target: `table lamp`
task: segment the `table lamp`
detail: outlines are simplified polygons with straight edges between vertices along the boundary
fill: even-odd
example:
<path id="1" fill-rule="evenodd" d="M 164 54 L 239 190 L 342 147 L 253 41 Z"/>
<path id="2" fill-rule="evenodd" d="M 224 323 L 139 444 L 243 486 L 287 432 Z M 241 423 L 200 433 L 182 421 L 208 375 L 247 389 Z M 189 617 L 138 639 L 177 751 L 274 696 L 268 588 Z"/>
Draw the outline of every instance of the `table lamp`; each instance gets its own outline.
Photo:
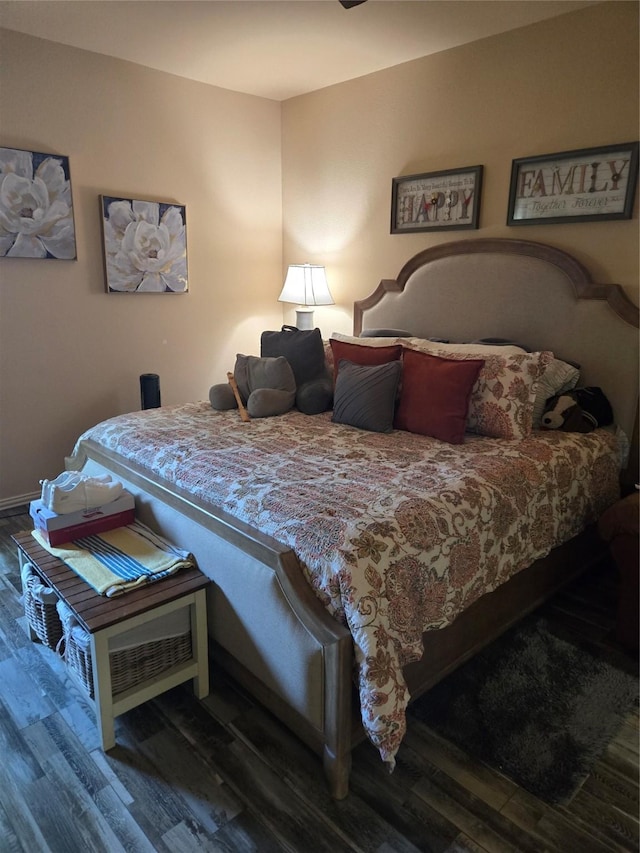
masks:
<path id="1" fill-rule="evenodd" d="M 313 311 L 315 305 L 332 305 L 334 301 L 329 290 L 324 266 L 308 264 L 290 264 L 278 301 L 297 304 L 296 313 L 296 327 L 302 330 L 313 329 Z"/>

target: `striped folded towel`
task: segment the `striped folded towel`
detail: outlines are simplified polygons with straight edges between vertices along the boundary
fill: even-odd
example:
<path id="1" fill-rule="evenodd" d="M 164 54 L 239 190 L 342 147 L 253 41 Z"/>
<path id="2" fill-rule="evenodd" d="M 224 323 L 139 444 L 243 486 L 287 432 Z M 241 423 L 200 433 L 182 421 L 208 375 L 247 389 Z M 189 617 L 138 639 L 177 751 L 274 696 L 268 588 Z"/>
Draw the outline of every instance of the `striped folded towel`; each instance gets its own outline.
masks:
<path id="1" fill-rule="evenodd" d="M 43 548 L 64 562 L 100 594 L 110 597 L 115 596 L 142 585 L 160 580 L 183 568 L 196 565 L 190 552 L 176 548 L 141 523 L 135 522 L 129 525 L 78 539 L 59 547 L 50 546 L 37 529 L 32 531 L 33 536 Z"/>

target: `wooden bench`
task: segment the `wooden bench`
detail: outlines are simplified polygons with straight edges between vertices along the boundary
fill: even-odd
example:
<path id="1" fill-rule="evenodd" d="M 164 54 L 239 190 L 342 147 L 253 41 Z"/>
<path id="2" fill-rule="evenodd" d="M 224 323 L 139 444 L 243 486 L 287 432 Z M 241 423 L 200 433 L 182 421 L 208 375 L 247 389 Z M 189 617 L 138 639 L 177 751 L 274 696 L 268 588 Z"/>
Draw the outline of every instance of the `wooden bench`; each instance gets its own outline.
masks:
<path id="1" fill-rule="evenodd" d="M 193 678 L 196 697 L 203 698 L 209 693 L 208 649 L 205 589 L 211 581 L 196 568 L 183 569 L 160 581 L 111 598 L 99 594 L 68 566 L 39 545 L 28 530 L 12 536 L 17 546 L 21 572 L 26 563 L 30 564 L 41 578 L 70 607 L 80 624 L 89 633 L 95 706 L 98 726 L 104 751 L 115 747 L 114 718 L 169 689 Z M 113 695 L 109 651 L 109 640 L 129 630 L 185 607 L 190 608 L 191 642 L 191 657 L 117 694 Z M 30 629 L 32 639 L 36 639 L 34 632 Z"/>

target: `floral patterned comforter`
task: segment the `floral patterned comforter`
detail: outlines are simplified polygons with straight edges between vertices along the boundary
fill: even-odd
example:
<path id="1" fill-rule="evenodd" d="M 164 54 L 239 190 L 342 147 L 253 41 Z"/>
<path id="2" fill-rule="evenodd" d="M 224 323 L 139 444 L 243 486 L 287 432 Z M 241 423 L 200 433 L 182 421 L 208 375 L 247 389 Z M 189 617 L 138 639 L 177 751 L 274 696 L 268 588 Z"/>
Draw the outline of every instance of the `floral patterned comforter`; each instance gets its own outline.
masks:
<path id="1" fill-rule="evenodd" d="M 309 417 L 294 410 L 281 417 L 241 422 L 237 412 L 216 412 L 205 402 L 142 411 L 115 417 L 88 430 L 78 441 L 74 454 L 81 459 L 83 440 L 90 439 L 147 468 L 163 479 L 222 509 L 294 549 L 311 586 L 329 611 L 350 628 L 354 640 L 363 723 L 369 737 L 391 767 L 405 730 L 405 710 L 409 698 L 401 667 L 423 655 L 422 632 L 445 626 L 476 599 L 577 533 L 617 499 L 620 453 L 615 434 L 601 429 L 585 435 L 535 431 L 528 439 L 512 441 L 468 435 L 464 444 L 455 446 L 403 431 L 379 434 L 331 423 L 331 413 Z"/>

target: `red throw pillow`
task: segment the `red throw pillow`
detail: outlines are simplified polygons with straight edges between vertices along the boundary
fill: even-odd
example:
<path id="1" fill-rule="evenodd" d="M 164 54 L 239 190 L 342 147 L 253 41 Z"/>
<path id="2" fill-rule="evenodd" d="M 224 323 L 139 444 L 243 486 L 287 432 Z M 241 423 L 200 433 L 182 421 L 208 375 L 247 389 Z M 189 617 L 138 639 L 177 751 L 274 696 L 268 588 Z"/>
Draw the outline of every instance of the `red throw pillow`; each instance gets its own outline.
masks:
<path id="1" fill-rule="evenodd" d="M 340 359 L 345 359 L 358 365 L 379 365 L 398 360 L 402 357 L 402 345 L 396 345 L 374 347 L 361 345 L 330 339 L 330 343 L 333 354 L 334 368 L 334 383 L 337 376 Z"/>
<path id="2" fill-rule="evenodd" d="M 457 360 L 438 357 L 424 352 L 405 349 L 403 357 L 402 389 L 394 423 L 395 428 L 433 437 L 455 445 L 463 442 L 471 392 L 485 360 Z"/>

